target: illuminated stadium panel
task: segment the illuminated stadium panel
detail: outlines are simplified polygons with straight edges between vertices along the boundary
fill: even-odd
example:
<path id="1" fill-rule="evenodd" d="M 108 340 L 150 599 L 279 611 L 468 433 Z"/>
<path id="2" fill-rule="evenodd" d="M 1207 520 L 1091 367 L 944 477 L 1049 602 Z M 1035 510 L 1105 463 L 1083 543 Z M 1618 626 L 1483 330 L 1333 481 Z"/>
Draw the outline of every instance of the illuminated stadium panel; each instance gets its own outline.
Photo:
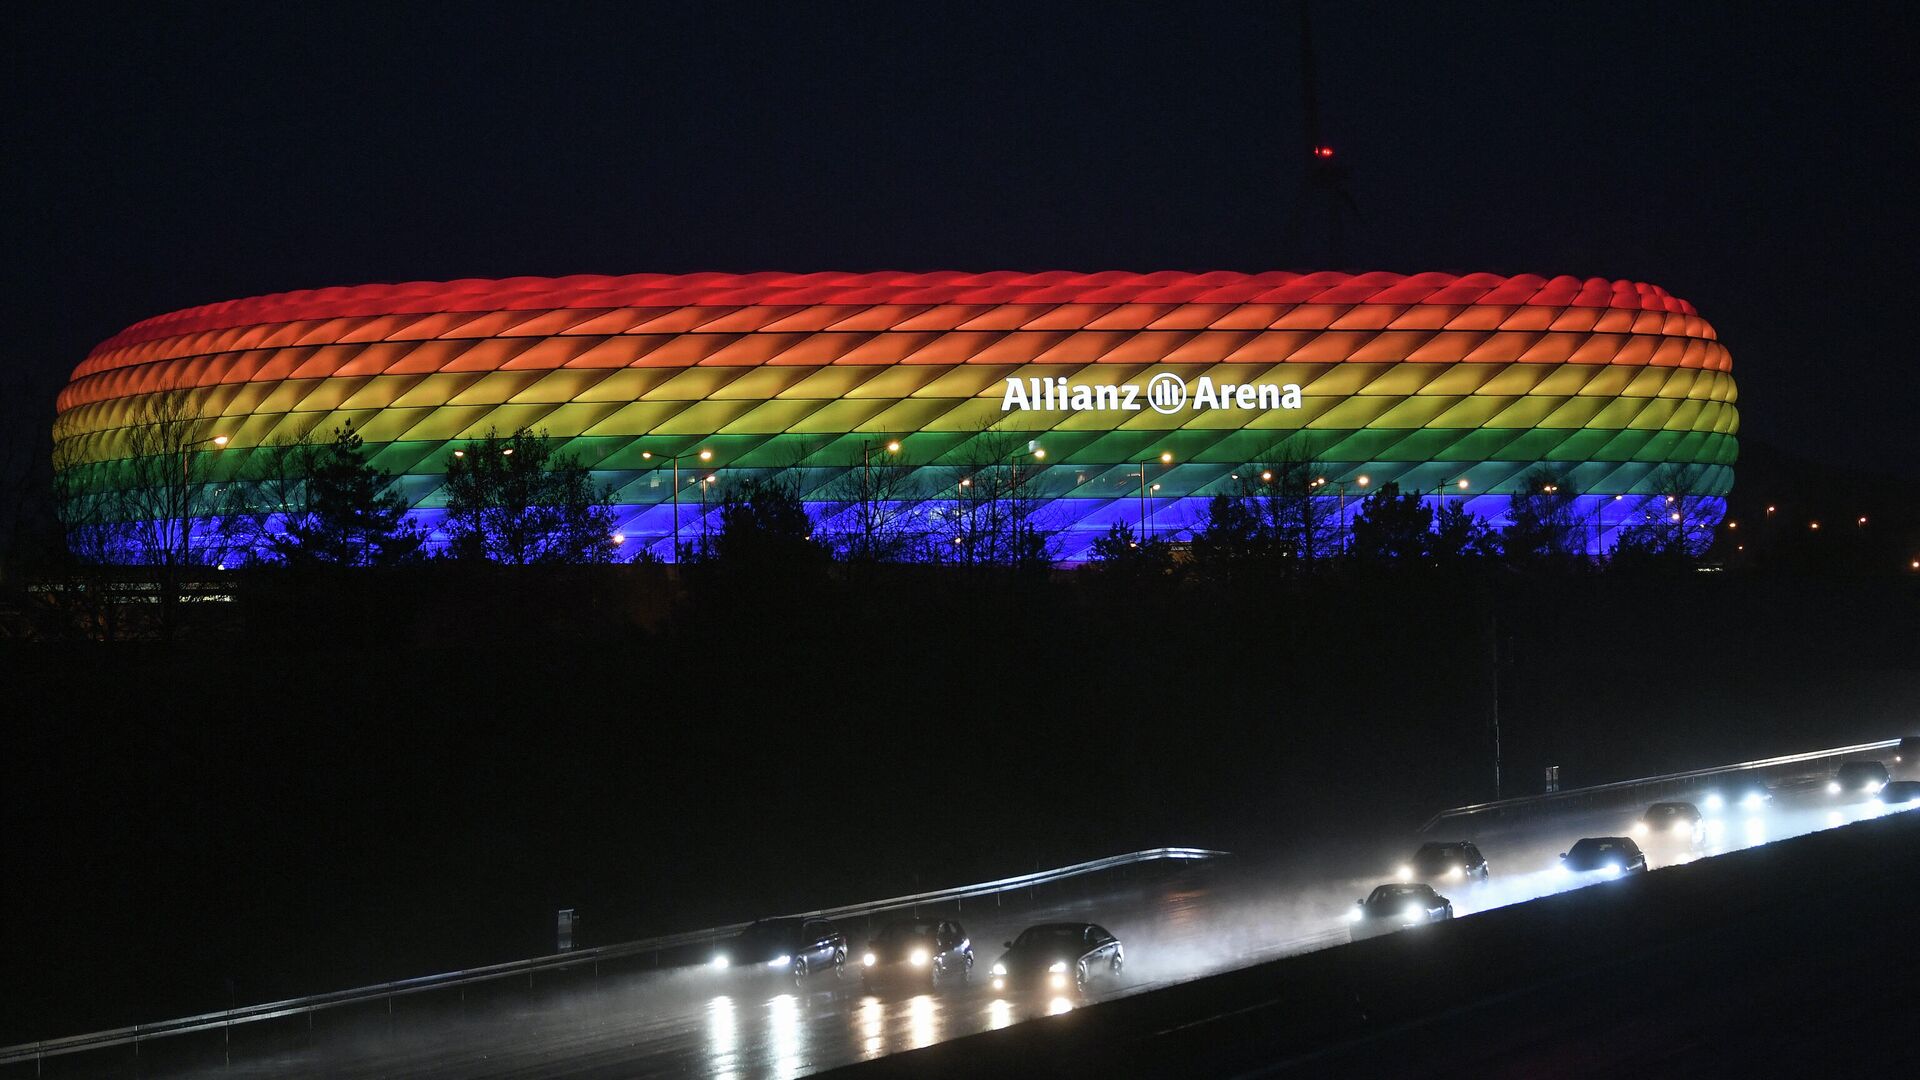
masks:
<path id="1" fill-rule="evenodd" d="M 1529 474 L 1545 465 L 1578 494 L 1576 515 L 1593 520 L 1592 545 L 1603 548 L 1680 474 L 1714 517 L 1732 481 L 1738 415 L 1728 353 L 1691 305 L 1649 284 L 1564 277 L 1422 274 L 947 272 L 583 276 L 361 286 L 286 293 L 193 308 L 137 323 L 91 351 L 59 398 L 55 434 L 63 463 L 99 486 L 115 484 L 132 425 L 164 394 L 230 441 L 207 460 L 214 475 L 243 475 L 256 448 L 352 422 L 430 527 L 439 520 L 444 467 L 460 440 L 532 426 L 556 438 L 610 490 L 619 532 L 667 558 L 673 529 L 671 456 L 713 452 L 705 465 L 683 458 L 679 528 L 684 540 L 713 524 L 696 484 L 780 472 L 794 479 L 825 528 L 846 511 L 844 477 L 891 439 L 913 473 L 902 497 L 935 514 L 956 480 L 983 463 L 983 447 L 1045 450 L 1027 464 L 1056 557 L 1074 561 L 1114 522 L 1139 523 L 1141 462 L 1147 462 L 1153 532 L 1185 536 L 1236 473 L 1283 455 L 1312 457 L 1330 500 L 1356 497 L 1359 477 L 1465 505 L 1498 525 Z M 1250 390 L 1203 408 L 1198 392 L 1226 384 Z M 1080 386 L 1109 388 L 1104 397 L 1073 397 Z"/>

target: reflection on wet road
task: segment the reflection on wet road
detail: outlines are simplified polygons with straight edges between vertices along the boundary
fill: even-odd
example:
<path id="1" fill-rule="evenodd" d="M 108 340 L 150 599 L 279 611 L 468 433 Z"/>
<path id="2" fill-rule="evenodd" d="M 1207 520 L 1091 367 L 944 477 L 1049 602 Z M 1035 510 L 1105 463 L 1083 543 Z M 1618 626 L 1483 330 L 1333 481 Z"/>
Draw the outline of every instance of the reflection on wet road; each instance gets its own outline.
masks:
<path id="1" fill-rule="evenodd" d="M 1354 900 L 1391 876 L 1414 842 L 1406 840 L 1315 873 L 1236 866 L 1149 883 L 1110 886 L 1106 893 L 1020 911 L 991 908 L 962 912 L 976 955 L 975 979 L 931 990 L 869 993 L 856 973 L 814 975 L 802 985 L 703 967 L 609 976 L 593 984 L 455 1016 L 419 1017 L 374 1032 L 330 1034 L 309 1048 L 239 1060 L 220 1075 L 346 1077 L 519 1075 L 791 1077 L 1023 1022 L 1045 1023 L 1085 1002 L 1050 996 L 1013 997 L 993 991 L 983 973 L 1001 953 L 998 944 L 1032 923 L 1059 920 L 1100 921 L 1124 941 L 1128 963 L 1120 982 L 1094 985 L 1087 1002 L 1120 996 L 1346 940 L 1344 915 Z M 1638 809 L 1570 812 L 1478 828 L 1439 826 L 1433 839 L 1472 839 L 1488 858 L 1493 877 L 1483 885 L 1439 885 L 1461 916 L 1596 882 L 1559 872 L 1557 856 L 1581 836 L 1629 835 Z M 1836 803 L 1815 794 L 1782 800 L 1762 812 L 1731 808 L 1706 815 L 1699 842 L 1655 837 L 1646 843 L 1650 868 L 1667 867 L 1893 811 L 1870 802 Z M 867 927 L 846 928 L 856 943 Z"/>

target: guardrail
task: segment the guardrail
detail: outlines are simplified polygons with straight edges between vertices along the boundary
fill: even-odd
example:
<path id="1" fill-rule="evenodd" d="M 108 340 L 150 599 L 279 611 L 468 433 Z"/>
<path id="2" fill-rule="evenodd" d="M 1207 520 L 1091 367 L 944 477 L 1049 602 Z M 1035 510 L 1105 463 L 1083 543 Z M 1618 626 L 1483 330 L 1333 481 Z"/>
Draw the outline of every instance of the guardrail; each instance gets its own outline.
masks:
<path id="1" fill-rule="evenodd" d="M 148 1040 L 231 1028 L 235 1026 L 378 1001 L 396 997 L 513 978 L 532 980 L 540 974 L 651 954 L 655 956 L 694 945 L 714 943 L 739 933 L 748 923 L 734 924 L 342 990 L 78 1035 L 0 1047 L 0 1066 L 125 1046 L 137 1047 Z M 1144 863 L 1215 859 L 1229 853 L 1199 848 L 1161 847 L 986 882 L 792 914 L 838 921 L 896 911 L 1003 894 Z"/>
<path id="2" fill-rule="evenodd" d="M 1427 833 L 1444 820 L 1483 814 L 1498 816 L 1583 800 L 1590 803 L 1629 793 L 1659 797 L 1693 788 L 1702 779 L 1739 773 L 1768 773 L 1809 762 L 1824 761 L 1895 748 L 1901 740 L 1893 739 L 1740 763 L 1627 780 L 1536 795 L 1517 797 L 1443 810 L 1425 822 L 1418 831 Z"/>

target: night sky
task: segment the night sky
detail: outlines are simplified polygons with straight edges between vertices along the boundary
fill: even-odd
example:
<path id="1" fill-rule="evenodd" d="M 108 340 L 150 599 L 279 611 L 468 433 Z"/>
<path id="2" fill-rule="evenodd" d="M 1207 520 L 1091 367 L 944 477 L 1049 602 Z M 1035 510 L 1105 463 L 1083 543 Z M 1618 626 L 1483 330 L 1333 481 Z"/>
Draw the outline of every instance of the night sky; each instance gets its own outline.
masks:
<path id="1" fill-rule="evenodd" d="M 53 392 L 91 345 L 134 320 L 193 304 L 326 284 L 531 274 L 848 269 L 1323 269 L 1322 257 L 1287 241 L 1305 159 L 1297 6 L 1028 5 L 879 6 L 519 5 L 490 14 L 443 5 L 148 7 L 13 13 L 6 38 L 7 335 L 1 380 L 7 428 L 45 438 Z M 1706 5 L 1321 5 L 1314 9 L 1324 136 L 1350 170 L 1359 211 L 1339 269 L 1601 275 L 1654 282 L 1696 303 L 1733 351 L 1744 436 L 1829 462 L 1911 474 L 1920 391 L 1913 350 L 1918 102 L 1907 50 L 1915 19 L 1900 7 Z"/>

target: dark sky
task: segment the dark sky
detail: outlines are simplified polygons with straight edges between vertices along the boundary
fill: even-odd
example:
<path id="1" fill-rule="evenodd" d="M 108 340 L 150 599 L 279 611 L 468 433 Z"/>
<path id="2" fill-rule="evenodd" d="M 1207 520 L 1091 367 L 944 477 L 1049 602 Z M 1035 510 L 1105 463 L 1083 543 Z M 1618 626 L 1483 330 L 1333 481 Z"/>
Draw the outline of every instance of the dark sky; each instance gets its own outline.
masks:
<path id="1" fill-rule="evenodd" d="M 1292 5 L 792 5 L 781 11 L 705 5 L 504 5 L 497 15 L 438 5 L 339 8 L 279 4 L 14 12 L 5 52 L 7 249 L 6 423 L 45 429 L 52 391 L 92 344 L 134 320 L 192 304 L 317 285 L 523 274 L 850 269 L 1321 269 L 1321 257 L 1287 241 L 1303 168 L 1298 9 Z M 1349 168 L 1360 213 L 1339 268 L 1596 274 L 1655 282 L 1696 303 L 1732 348 L 1745 435 L 1826 460 L 1910 472 L 1920 391 L 1908 326 L 1914 321 L 1916 89 L 1906 50 L 1916 27 L 1901 6 L 1321 4 L 1314 9 L 1325 136 Z"/>

